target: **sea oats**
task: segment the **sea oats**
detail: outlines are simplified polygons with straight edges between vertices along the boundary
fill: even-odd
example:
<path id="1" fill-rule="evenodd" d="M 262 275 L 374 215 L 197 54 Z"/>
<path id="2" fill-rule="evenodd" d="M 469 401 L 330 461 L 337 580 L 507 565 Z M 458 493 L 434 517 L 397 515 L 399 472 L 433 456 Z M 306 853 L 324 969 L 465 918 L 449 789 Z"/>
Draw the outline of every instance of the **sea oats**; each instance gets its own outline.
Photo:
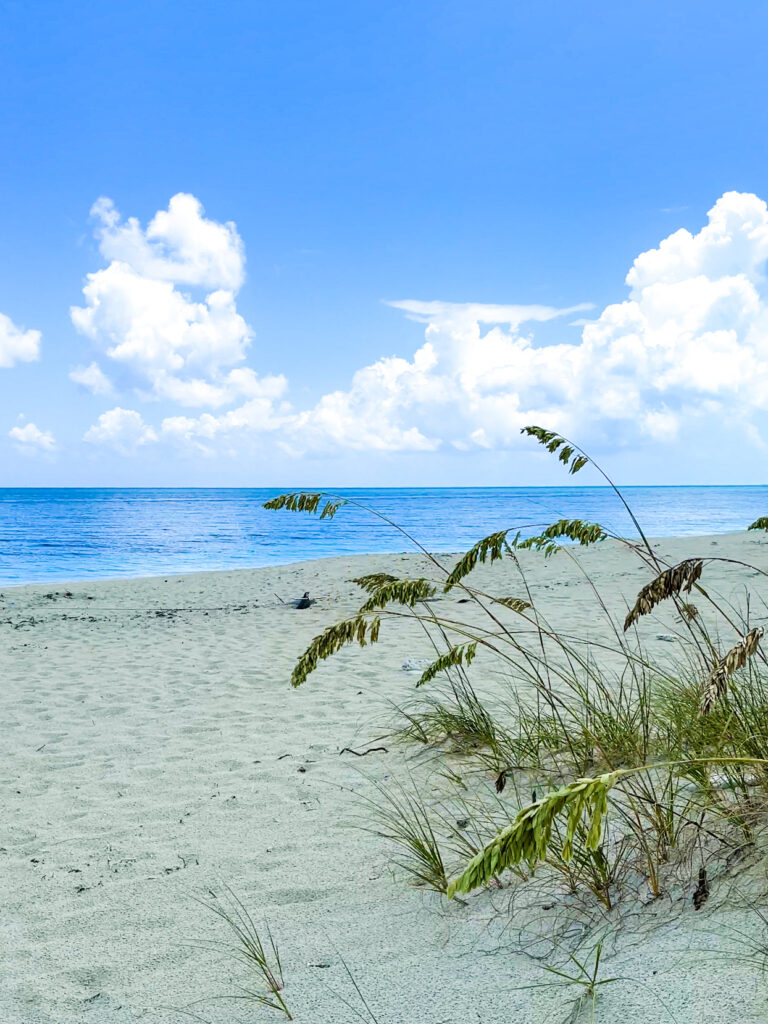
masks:
<path id="1" fill-rule="evenodd" d="M 468 863 L 461 875 L 450 883 L 447 894 L 466 893 L 487 884 L 501 872 L 522 862 L 532 865 L 546 857 L 554 824 L 561 814 L 567 815 L 565 837 L 562 849 L 563 860 L 568 861 L 572 855 L 573 840 L 578 827 L 584 818 L 588 827 L 586 848 L 593 851 L 598 847 L 602 834 L 602 821 L 607 809 L 607 797 L 610 790 L 623 773 L 616 771 L 593 778 L 583 778 L 566 785 L 521 809 L 511 824 L 505 828 Z"/>
<path id="2" fill-rule="evenodd" d="M 354 583 L 360 587 L 368 593 L 372 593 L 384 585 L 393 583 L 397 581 L 398 577 L 385 573 L 374 573 L 353 579 L 349 581 Z"/>
<path id="3" fill-rule="evenodd" d="M 492 599 L 495 603 L 500 604 L 520 614 L 521 614 L 532 607 L 530 603 L 520 598 L 512 597 L 493 597 Z"/>
<path id="4" fill-rule="evenodd" d="M 360 608 L 361 614 L 378 609 L 383 609 L 388 603 L 397 603 L 413 607 L 417 601 L 424 601 L 435 595 L 436 589 L 429 581 L 423 578 L 417 579 L 395 579 L 384 583 L 369 591 L 370 597 Z"/>
<path id="5" fill-rule="evenodd" d="M 698 617 L 699 613 L 698 608 L 690 602 L 681 602 L 680 607 L 681 614 L 684 619 L 689 622 Z"/>
<path id="6" fill-rule="evenodd" d="M 327 659 L 348 644 L 356 641 L 361 647 L 377 642 L 380 628 L 380 617 L 368 619 L 360 615 L 352 619 L 343 621 L 331 626 L 313 640 L 307 649 L 296 662 L 291 678 L 291 685 L 298 688 L 317 667 L 319 661 Z"/>
<path id="7" fill-rule="evenodd" d="M 268 510 L 282 510 L 307 512 L 313 514 L 317 512 L 324 495 L 320 492 L 294 492 L 280 495 L 263 504 L 263 507 Z M 320 515 L 320 519 L 333 518 L 338 510 L 347 502 L 343 499 L 328 499 L 324 505 Z"/>
<path id="8" fill-rule="evenodd" d="M 687 559 L 660 574 L 638 593 L 635 604 L 626 617 L 624 627 L 626 632 L 640 617 L 650 613 L 660 602 L 674 595 L 690 591 L 701 575 L 704 562 L 700 559 Z"/>
<path id="9" fill-rule="evenodd" d="M 476 655 L 477 642 L 470 643 L 454 646 L 447 652 L 439 657 L 426 668 L 420 677 L 416 685 L 418 687 L 432 680 L 441 672 L 453 667 L 464 665 L 469 666 Z"/>
<path id="10" fill-rule="evenodd" d="M 765 629 L 761 627 L 756 627 L 748 632 L 713 668 L 705 686 L 700 713 L 705 714 L 709 713 L 715 704 L 727 691 L 728 680 L 731 675 L 746 664 L 748 658 L 754 654 Z"/>
<path id="11" fill-rule="evenodd" d="M 543 550 L 546 556 L 551 555 L 560 547 L 555 543 L 557 539 L 564 537 L 585 546 L 602 541 L 608 536 L 601 524 L 575 519 L 571 520 L 562 519 L 545 528 L 540 534 L 522 541 L 515 539 L 514 547 L 518 549 L 528 549 Z"/>
<path id="12" fill-rule="evenodd" d="M 584 453 L 575 454 L 577 449 L 564 438 L 553 431 L 549 431 L 537 426 L 528 426 L 521 429 L 521 433 L 533 437 L 546 447 L 549 452 L 558 454 L 558 459 L 568 467 L 570 474 L 574 474 L 590 461 Z"/>
<path id="13" fill-rule="evenodd" d="M 511 530 L 504 530 L 487 536 L 470 548 L 455 566 L 449 575 L 444 588 L 446 592 L 456 585 L 472 571 L 479 562 L 493 562 L 502 558 L 505 551 L 511 554 L 511 548 L 506 539 Z M 513 546 L 519 537 L 519 532 L 513 542 Z"/>

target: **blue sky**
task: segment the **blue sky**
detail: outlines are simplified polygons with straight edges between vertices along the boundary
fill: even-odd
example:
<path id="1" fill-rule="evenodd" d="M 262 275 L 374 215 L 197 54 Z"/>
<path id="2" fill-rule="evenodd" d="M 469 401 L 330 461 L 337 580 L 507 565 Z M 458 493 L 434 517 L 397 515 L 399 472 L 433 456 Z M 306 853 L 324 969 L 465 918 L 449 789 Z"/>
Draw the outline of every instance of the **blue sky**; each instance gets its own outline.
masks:
<path id="1" fill-rule="evenodd" d="M 5 143 L 0 175 L 0 478 L 5 485 L 215 484 L 256 485 L 538 484 L 564 482 L 557 468 L 517 437 L 520 424 L 531 420 L 569 432 L 627 483 L 763 483 L 768 421 L 768 211 L 768 130 L 760 41 L 768 28 L 768 12 L 758 4 L 660 3 L 253 2 L 242 3 L 5 3 L 0 21 L 0 126 Z"/>

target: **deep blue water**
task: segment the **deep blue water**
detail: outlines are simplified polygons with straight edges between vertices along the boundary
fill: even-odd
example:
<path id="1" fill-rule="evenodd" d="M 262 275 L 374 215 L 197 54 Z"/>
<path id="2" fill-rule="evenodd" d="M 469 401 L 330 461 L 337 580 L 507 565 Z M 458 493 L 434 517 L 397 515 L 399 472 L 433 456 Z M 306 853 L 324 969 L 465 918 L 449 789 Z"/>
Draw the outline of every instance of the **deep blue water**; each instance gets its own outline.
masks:
<path id="1" fill-rule="evenodd" d="M 409 550 L 408 541 L 378 520 L 348 505 L 331 521 L 300 513 L 267 512 L 260 506 L 279 491 L 250 489 L 25 489 L 0 489 L 0 585 L 178 573 L 263 566 L 339 554 Z M 629 537 L 633 526 L 613 493 L 605 487 L 568 488 L 364 489 L 337 492 L 358 499 L 398 522 L 432 551 L 460 551 L 491 532 L 508 527 L 521 528 L 524 535 L 537 532 L 540 527 L 560 517 L 594 520 Z M 768 514 L 768 486 L 746 487 L 628 487 L 624 491 L 646 533 L 651 536 L 689 535 L 743 530 L 758 516 Z"/>

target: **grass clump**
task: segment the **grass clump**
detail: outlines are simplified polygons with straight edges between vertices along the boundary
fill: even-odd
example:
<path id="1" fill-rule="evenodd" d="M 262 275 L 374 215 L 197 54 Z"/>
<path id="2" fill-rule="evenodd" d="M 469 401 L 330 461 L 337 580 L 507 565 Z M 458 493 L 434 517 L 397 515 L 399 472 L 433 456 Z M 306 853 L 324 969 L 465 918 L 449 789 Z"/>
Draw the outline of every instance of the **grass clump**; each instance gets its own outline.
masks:
<path id="1" fill-rule="evenodd" d="M 294 1020 L 283 994 L 285 986 L 279 948 L 266 921 L 260 931 L 243 902 L 229 887 L 225 887 L 226 896 L 222 898 L 210 889 L 211 900 L 198 901 L 226 924 L 231 935 L 230 942 L 215 942 L 210 945 L 246 968 L 247 973 L 253 981 L 238 987 L 238 992 L 228 997 L 277 1011 L 290 1021 Z M 251 988 L 252 983 L 258 984 L 259 989 Z"/>
<path id="2" fill-rule="evenodd" d="M 573 1004 L 567 1020 L 574 1023 L 587 1005 L 590 1009 L 590 1021 L 594 1023 L 598 992 L 604 986 L 622 980 L 616 977 L 602 978 L 600 972 L 604 940 L 600 939 L 586 957 L 580 959 L 573 953 L 568 953 L 568 962 L 562 969 L 543 964 L 544 969 L 554 980 L 527 987 L 538 988 L 556 986 L 579 990 L 579 994 Z"/>
<path id="3" fill-rule="evenodd" d="M 399 851 L 394 860 L 405 872 L 413 884 L 431 889 L 442 894 L 447 894 L 449 885 L 449 875 L 433 821 L 423 797 L 415 785 L 408 786 L 395 779 L 389 787 L 377 786 L 378 798 L 363 798 L 368 805 L 371 822 L 369 829 L 393 843 Z"/>

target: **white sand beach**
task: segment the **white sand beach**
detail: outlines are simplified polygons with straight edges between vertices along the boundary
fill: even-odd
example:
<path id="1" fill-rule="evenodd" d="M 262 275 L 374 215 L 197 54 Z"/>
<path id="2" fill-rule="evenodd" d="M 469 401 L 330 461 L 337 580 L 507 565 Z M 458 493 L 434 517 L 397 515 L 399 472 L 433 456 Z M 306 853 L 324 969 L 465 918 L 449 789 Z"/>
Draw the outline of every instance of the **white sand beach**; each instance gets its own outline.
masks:
<path id="1" fill-rule="evenodd" d="M 324 1024 L 360 1019 L 333 992 L 364 1013 L 341 962 L 345 961 L 380 1024 L 534 1024 L 566 1020 L 574 993 L 555 988 L 525 989 L 550 980 L 530 951 L 519 952 L 516 915 L 499 916 L 488 893 L 468 898 L 466 907 L 409 886 L 391 867 L 392 847 L 354 826 L 365 816 L 358 797 L 375 793 L 374 783 L 430 769 L 412 750 L 382 739 L 392 721 L 390 704 L 412 697 L 416 675 L 401 668 L 405 660 L 429 658 L 430 648 L 415 624 L 385 622 L 377 647 L 346 649 L 293 691 L 288 680 L 295 659 L 321 629 L 354 612 L 362 600 L 350 577 L 377 570 L 418 576 L 428 570 L 419 555 L 336 558 L 265 569 L 161 578 L 4 588 L 0 597 L 0 781 L 0 1021 L 7 1024 L 112 1024 L 184 1021 L 183 1007 L 214 1023 L 281 1019 L 274 1011 L 227 999 L 245 977 L 231 962 L 204 944 L 227 936 L 222 923 L 197 902 L 229 885 L 259 922 L 268 920 L 282 954 L 286 1000 L 297 1022 Z M 712 952 L 735 944 L 728 928 L 750 928 L 744 913 L 723 908 L 724 888 L 699 912 L 676 894 L 639 910 L 606 945 L 606 975 L 626 979 L 606 986 L 597 1005 L 597 1021 L 757 1024 L 768 1019 L 768 985 L 760 975 Z M 524 553 L 536 602 L 558 626 L 586 639 L 605 628 L 575 561 Z M 610 542 L 576 553 L 620 617 L 649 575 L 627 552 Z M 660 551 L 671 558 L 716 554 L 768 567 L 768 540 L 753 533 L 658 541 Z M 737 566 L 708 565 L 707 582 L 734 601 L 757 581 Z M 664 620 L 651 616 L 640 626 L 661 659 L 669 647 Z M 479 571 L 501 593 L 514 592 L 513 568 L 506 564 Z M 285 603 L 308 591 L 317 602 L 302 612 Z M 480 658 L 472 670 L 481 690 L 486 665 Z M 449 594 L 452 616 L 470 614 Z M 388 748 L 362 757 L 349 753 L 373 746 Z"/>

